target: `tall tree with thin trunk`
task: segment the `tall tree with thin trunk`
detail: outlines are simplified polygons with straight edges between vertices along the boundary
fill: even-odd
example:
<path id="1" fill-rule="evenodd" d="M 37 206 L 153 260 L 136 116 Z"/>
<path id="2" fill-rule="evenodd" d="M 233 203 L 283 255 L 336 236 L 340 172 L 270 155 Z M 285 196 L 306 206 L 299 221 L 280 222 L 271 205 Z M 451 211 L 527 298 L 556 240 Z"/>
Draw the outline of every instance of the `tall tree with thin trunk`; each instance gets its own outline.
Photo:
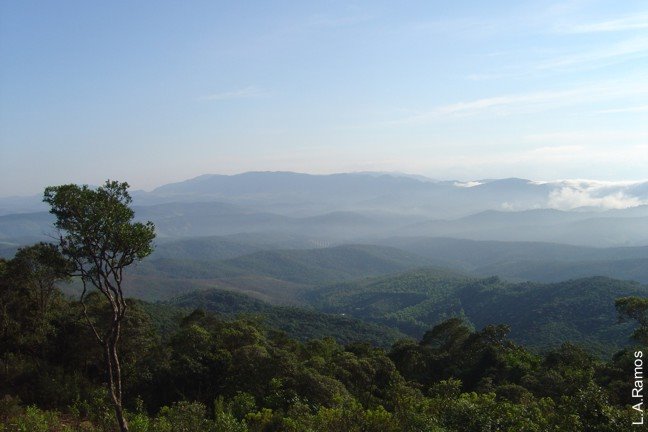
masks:
<path id="1" fill-rule="evenodd" d="M 152 243 L 155 236 L 154 225 L 150 222 L 142 223 L 133 221 L 134 213 L 130 206 L 132 200 L 128 192 L 128 184 L 108 180 L 104 185 L 96 189 L 72 184 L 46 187 L 43 200 L 51 206 L 50 212 L 56 216 L 55 226 L 59 231 L 59 245 L 62 253 L 73 262 L 73 276 L 78 276 L 84 285 L 80 299 L 86 320 L 98 342 L 102 347 L 107 374 L 109 396 L 113 404 L 120 431 L 128 431 L 128 424 L 124 416 L 122 402 L 122 384 L 119 351 L 121 328 L 127 309 L 122 288 L 124 269 L 131 264 L 144 258 L 152 252 Z M 86 293 L 92 288 L 97 289 L 105 299 L 110 318 L 107 325 L 101 326 L 89 317 L 85 303 Z"/>

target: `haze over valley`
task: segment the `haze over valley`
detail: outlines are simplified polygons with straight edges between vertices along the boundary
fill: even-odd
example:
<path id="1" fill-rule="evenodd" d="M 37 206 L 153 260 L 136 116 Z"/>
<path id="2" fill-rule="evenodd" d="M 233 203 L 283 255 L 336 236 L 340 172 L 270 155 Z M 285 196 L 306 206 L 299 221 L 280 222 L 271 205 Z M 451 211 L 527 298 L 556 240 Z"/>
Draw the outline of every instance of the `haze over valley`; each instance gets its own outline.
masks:
<path id="1" fill-rule="evenodd" d="M 615 296 L 645 294 L 648 274 L 648 182 L 611 183 L 573 180 L 542 182 L 513 178 L 465 182 L 432 180 L 426 177 L 391 173 L 355 173 L 319 175 L 285 172 L 252 172 L 235 175 L 209 175 L 133 193 L 136 220 L 153 220 L 157 232 L 156 249 L 150 258 L 127 272 L 126 293 L 142 300 L 198 305 L 215 295 L 222 296 L 203 304 L 223 313 L 262 313 L 282 329 L 282 306 L 354 318 L 375 327 L 373 341 L 381 345 L 405 336 L 420 337 L 427 328 L 454 314 L 462 313 L 478 327 L 507 315 L 506 310 L 524 311 L 523 305 L 511 306 L 506 296 L 526 291 L 524 304 L 536 311 L 557 300 L 551 296 L 567 296 L 559 302 L 566 305 L 604 290 L 606 297 L 596 302 L 605 318 L 600 331 L 615 323 L 613 304 Z M 513 339 L 541 349 L 554 346 L 562 340 L 581 341 L 599 352 L 609 353 L 621 346 L 625 327 L 618 327 L 615 338 L 569 318 L 567 310 L 554 309 L 559 319 L 544 315 L 552 329 L 538 326 L 532 312 L 506 318 L 506 323 L 518 323 Z M 4 215 L 0 216 L 1 252 L 8 258 L 23 244 L 56 238 L 52 219 L 35 197 L 2 199 Z M 478 307 L 488 313 L 472 310 L 470 290 L 481 290 L 494 285 L 503 291 Z M 543 334 L 541 340 L 532 340 L 531 334 Z M 216 288 L 221 294 L 203 294 Z M 297 331 L 296 337 L 314 336 Z M 74 283 L 67 291 L 77 293 Z"/>

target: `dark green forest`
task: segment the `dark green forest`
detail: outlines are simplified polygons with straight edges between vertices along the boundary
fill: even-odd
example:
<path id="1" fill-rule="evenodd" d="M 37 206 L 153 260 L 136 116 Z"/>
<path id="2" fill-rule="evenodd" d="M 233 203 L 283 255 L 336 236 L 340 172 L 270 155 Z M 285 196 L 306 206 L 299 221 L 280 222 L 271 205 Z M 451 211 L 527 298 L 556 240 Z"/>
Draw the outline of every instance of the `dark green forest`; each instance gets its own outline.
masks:
<path id="1" fill-rule="evenodd" d="M 621 431 L 638 417 L 629 406 L 635 347 L 621 350 L 608 360 L 601 360 L 570 342 L 541 354 L 533 353 L 508 339 L 509 326 L 492 324 L 475 331 L 460 318 L 450 318 L 427 331 L 419 341 L 404 337 L 387 350 L 362 341 L 343 345 L 328 337 L 300 341 L 252 316 L 232 319 L 198 309 L 192 311 L 129 300 L 129 312 L 124 328 L 121 349 L 125 399 L 131 431 L 332 431 L 478 431 L 501 430 Z M 80 303 L 65 298 L 57 289 L 51 292 L 45 310 L 29 286 L 8 291 L 7 283 L 16 283 L 13 260 L 2 263 L 2 303 L 5 314 L 2 337 L 2 411 L 4 430 L 56 430 L 111 431 L 116 426 L 104 386 L 105 366 L 89 329 L 81 317 Z M 89 312 L 97 322 L 106 319 L 102 298 L 95 294 L 88 298 Z"/>

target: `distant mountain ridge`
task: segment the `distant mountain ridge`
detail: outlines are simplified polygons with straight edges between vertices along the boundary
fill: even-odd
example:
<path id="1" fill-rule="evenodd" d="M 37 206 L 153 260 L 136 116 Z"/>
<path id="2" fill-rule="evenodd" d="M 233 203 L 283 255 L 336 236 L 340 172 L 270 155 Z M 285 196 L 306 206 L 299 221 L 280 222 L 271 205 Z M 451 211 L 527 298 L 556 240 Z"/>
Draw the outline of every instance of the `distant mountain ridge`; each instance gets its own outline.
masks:
<path id="1" fill-rule="evenodd" d="M 175 202 L 216 201 L 262 206 L 276 211 L 283 206 L 288 211 L 321 209 L 317 202 L 325 203 L 329 211 L 359 209 L 363 203 L 366 209 L 396 211 L 395 205 L 405 205 L 429 216 L 458 217 L 489 209 L 502 210 L 521 210 L 539 208 L 554 208 L 571 209 L 583 207 L 600 208 L 624 208 L 648 203 L 648 182 L 602 182 L 586 180 L 567 180 L 540 182 L 520 178 L 488 179 L 473 181 L 438 181 L 419 175 L 389 172 L 370 172 L 323 174 L 319 175 L 291 172 L 257 171 L 231 175 L 207 174 L 179 182 L 162 185 L 149 192 L 138 190 L 132 192 L 136 205 L 148 205 Z M 12 197 L 0 198 L 0 214 L 34 212 L 46 209 L 39 194 L 29 197 Z M 433 211 L 441 203 L 445 211 Z M 435 200 L 437 205 L 430 206 Z M 337 207 L 330 207 L 337 202 Z"/>
<path id="2" fill-rule="evenodd" d="M 371 243 L 375 239 L 404 236 L 450 237 L 479 240 L 533 241 L 595 246 L 625 246 L 648 245 L 648 187 L 643 183 L 608 183 L 584 181 L 539 182 L 517 178 L 484 180 L 466 183 L 442 181 L 395 173 L 350 173 L 315 175 L 290 172 L 250 172 L 236 175 L 205 175 L 181 182 L 161 186 L 150 192 L 134 191 L 134 210 L 138 219 L 154 221 L 159 239 L 247 234 L 294 236 L 306 237 L 326 244 Z M 52 232 L 52 217 L 43 211 L 39 212 L 0 215 L 0 253 L 37 239 L 47 239 Z M 0 208 L 7 204 L 0 199 Z"/>

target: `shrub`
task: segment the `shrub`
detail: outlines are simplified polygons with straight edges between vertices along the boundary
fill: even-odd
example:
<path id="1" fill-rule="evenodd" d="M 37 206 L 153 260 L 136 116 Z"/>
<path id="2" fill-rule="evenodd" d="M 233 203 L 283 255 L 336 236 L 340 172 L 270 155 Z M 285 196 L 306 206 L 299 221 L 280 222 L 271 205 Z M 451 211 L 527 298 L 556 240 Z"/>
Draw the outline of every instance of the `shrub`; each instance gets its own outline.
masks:
<path id="1" fill-rule="evenodd" d="M 171 407 L 163 407 L 158 415 L 159 419 L 157 424 L 161 431 L 166 432 L 167 430 L 171 432 L 207 432 L 213 430 L 213 423 L 209 421 L 205 418 L 206 414 L 206 406 L 197 402 L 188 402 L 184 401 L 173 404 Z M 167 428 L 166 422 L 170 425 L 170 429 Z"/>
<path id="2" fill-rule="evenodd" d="M 43 411 L 33 405 L 26 408 L 24 413 L 16 417 L 13 417 L 8 423 L 5 430 L 8 432 L 49 432 L 51 428 L 56 427 L 60 425 L 57 414 L 53 412 L 49 412 Z"/>

